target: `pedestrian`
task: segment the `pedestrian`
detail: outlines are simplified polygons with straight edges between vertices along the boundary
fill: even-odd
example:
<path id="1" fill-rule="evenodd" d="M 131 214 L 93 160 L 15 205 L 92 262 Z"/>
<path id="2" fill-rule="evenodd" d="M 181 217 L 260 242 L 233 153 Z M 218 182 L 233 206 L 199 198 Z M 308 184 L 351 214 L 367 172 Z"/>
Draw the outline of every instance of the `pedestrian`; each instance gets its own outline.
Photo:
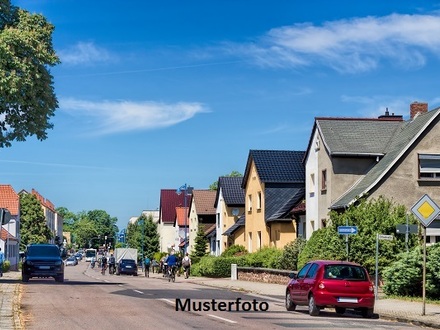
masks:
<path id="1" fill-rule="evenodd" d="M 145 277 L 149 277 L 150 266 L 151 262 L 150 258 L 147 256 L 146 256 L 144 261 L 145 271 Z"/>
<path id="2" fill-rule="evenodd" d="M 3 275 L 3 270 L 4 258 L 4 254 L 1 249 L 0 247 L 0 277 L 4 276 Z"/>
<path id="3" fill-rule="evenodd" d="M 188 253 L 187 252 L 185 256 L 182 260 L 182 265 L 184 269 L 185 278 L 188 278 L 190 273 L 191 261 L 191 260 Z"/>

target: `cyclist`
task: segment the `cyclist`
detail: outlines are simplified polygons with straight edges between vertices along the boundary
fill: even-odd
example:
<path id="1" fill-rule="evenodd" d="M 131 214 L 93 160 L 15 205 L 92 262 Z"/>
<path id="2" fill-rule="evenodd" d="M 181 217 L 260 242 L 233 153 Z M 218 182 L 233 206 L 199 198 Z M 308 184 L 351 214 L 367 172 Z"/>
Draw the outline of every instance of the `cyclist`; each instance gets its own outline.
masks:
<path id="1" fill-rule="evenodd" d="M 4 276 L 3 275 L 3 268 L 4 258 L 5 260 L 4 253 L 1 251 L 1 247 L 0 249 L 0 277 Z"/>
<path id="2" fill-rule="evenodd" d="M 113 254 L 110 255 L 112 256 L 110 256 L 108 261 L 109 265 L 109 272 L 110 274 L 114 274 L 116 269 L 116 262 L 115 258 Z"/>
<path id="3" fill-rule="evenodd" d="M 182 260 L 182 265 L 184 269 L 185 276 L 186 280 L 189 276 L 191 264 L 191 260 L 188 253 L 187 252 L 185 256 Z"/>
<path id="4" fill-rule="evenodd" d="M 107 267 L 107 258 L 104 254 L 101 259 L 101 271 L 102 275 L 105 275 L 105 271 Z"/>
<path id="5" fill-rule="evenodd" d="M 174 272 L 177 265 L 177 259 L 176 255 L 172 252 L 171 253 L 168 257 L 166 261 L 168 269 L 168 276 L 172 275 Z"/>

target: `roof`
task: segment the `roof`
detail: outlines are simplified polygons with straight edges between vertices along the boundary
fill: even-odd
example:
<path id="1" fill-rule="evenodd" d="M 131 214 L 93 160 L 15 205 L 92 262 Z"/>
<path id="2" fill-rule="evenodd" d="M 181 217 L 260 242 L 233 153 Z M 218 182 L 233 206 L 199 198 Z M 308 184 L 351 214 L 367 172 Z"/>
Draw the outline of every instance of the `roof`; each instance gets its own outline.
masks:
<path id="1" fill-rule="evenodd" d="M 245 206 L 245 192 L 241 185 L 242 185 L 243 177 L 229 177 L 223 176 L 218 178 L 218 185 L 217 194 L 216 194 L 214 207 L 217 207 L 220 191 L 221 190 L 223 199 L 226 205 L 231 207 L 236 206 Z"/>
<path id="2" fill-rule="evenodd" d="M 32 189 L 32 195 L 34 195 L 40 202 L 42 206 L 47 208 L 54 212 L 56 211 L 56 209 L 53 203 L 49 200 L 45 198 L 39 193 L 34 189 Z"/>
<path id="3" fill-rule="evenodd" d="M 198 215 L 211 214 L 209 215 L 216 214 L 216 210 L 214 206 L 217 191 L 213 190 L 193 190 L 192 196 L 196 209 Z"/>
<path id="4" fill-rule="evenodd" d="M 236 231 L 240 228 L 245 226 L 245 215 L 242 215 L 236 222 L 223 233 L 223 235 L 230 236 Z"/>
<path id="5" fill-rule="evenodd" d="M 380 156 L 385 154 L 388 145 L 402 125 L 403 121 L 387 120 L 372 118 L 315 118 L 316 127 L 320 133 L 322 141 L 330 156 L 344 156 L 363 155 Z"/>
<path id="6" fill-rule="evenodd" d="M 305 179 L 305 169 L 302 161 L 306 152 L 302 151 L 267 150 L 250 150 L 248 158 L 244 177 L 241 185 L 244 190 L 250 173 L 252 161 L 254 161 L 260 180 L 265 183 L 294 183 L 292 182 L 304 183 Z"/>
<path id="7" fill-rule="evenodd" d="M 0 234 L 0 238 L 4 241 L 10 240 L 13 241 L 18 241 L 18 239 L 9 233 L 5 228 L 1 228 Z"/>
<path id="8" fill-rule="evenodd" d="M 303 200 L 305 196 L 305 190 L 304 185 L 300 187 L 269 187 L 265 189 L 265 217 L 266 223 L 278 221 L 292 221 L 292 218 L 290 214 L 293 207 Z"/>
<path id="9" fill-rule="evenodd" d="M 399 129 L 394 131 L 394 136 L 388 142 L 384 148 L 385 155 L 368 173 L 355 183 L 351 189 L 333 203 L 330 208 L 335 209 L 344 208 L 353 203 L 359 198 L 372 191 L 384 176 L 390 173 L 399 160 L 405 156 L 410 148 L 414 145 L 420 136 L 426 131 L 432 127 L 432 125 L 438 121 L 440 117 L 440 108 L 419 115 L 412 120 L 400 123 Z"/>
<path id="10" fill-rule="evenodd" d="M 11 214 L 11 216 L 15 216 L 19 215 L 19 196 L 14 190 L 11 185 L 7 184 L 4 184 L 0 185 L 0 208 L 6 208 Z"/>
<path id="11" fill-rule="evenodd" d="M 176 222 L 179 227 L 184 227 L 188 226 L 189 222 L 188 213 L 187 215 L 188 209 L 190 207 L 184 207 L 178 206 L 180 207 L 176 207 L 176 219 L 175 224 Z"/>
<path id="12" fill-rule="evenodd" d="M 176 217 L 176 207 L 181 206 L 185 206 L 185 194 L 181 193 L 182 194 L 177 194 L 175 189 L 162 189 L 160 195 L 160 208 L 159 217 L 160 217 L 159 221 L 165 223 L 174 224 Z M 189 205 L 189 198 L 187 196 L 186 205 Z"/>
<path id="13" fill-rule="evenodd" d="M 214 223 L 215 224 L 210 224 L 206 226 L 205 227 L 205 237 L 209 238 L 211 237 L 215 237 L 216 235 L 216 224 Z"/>

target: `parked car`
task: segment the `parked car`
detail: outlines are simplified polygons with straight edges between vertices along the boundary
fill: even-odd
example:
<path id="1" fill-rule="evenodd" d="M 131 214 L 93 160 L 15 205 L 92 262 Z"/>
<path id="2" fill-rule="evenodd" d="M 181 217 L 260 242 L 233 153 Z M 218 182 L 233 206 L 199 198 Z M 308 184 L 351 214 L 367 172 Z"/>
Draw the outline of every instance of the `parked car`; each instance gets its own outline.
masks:
<path id="1" fill-rule="evenodd" d="M 27 283 L 31 277 L 53 277 L 58 282 L 64 282 L 64 263 L 61 257 L 61 252 L 58 246 L 54 244 L 32 244 L 28 245 L 24 254 L 22 266 L 22 281 Z"/>
<path id="2" fill-rule="evenodd" d="M 291 311 L 295 310 L 297 305 L 303 305 L 308 306 L 309 314 L 313 316 L 319 315 L 321 309 L 326 308 L 335 308 L 337 314 L 341 314 L 345 313 L 346 309 L 352 309 L 360 311 L 363 317 L 370 318 L 373 316 L 375 299 L 373 284 L 366 269 L 360 265 L 355 263 L 340 261 L 318 260 L 309 262 L 295 274 L 290 274 L 290 280 L 287 286 L 285 304 L 287 310 Z"/>
<path id="3" fill-rule="evenodd" d="M 138 268 L 135 261 L 131 259 L 121 259 L 118 265 L 116 274 L 118 275 L 125 274 L 136 276 L 138 275 Z"/>
<path id="4" fill-rule="evenodd" d="M 79 261 L 82 260 L 82 254 L 78 252 L 73 256 Z"/>
<path id="5" fill-rule="evenodd" d="M 78 261 L 76 257 L 72 256 L 68 258 L 65 261 L 65 265 L 68 266 L 76 266 L 78 263 Z"/>

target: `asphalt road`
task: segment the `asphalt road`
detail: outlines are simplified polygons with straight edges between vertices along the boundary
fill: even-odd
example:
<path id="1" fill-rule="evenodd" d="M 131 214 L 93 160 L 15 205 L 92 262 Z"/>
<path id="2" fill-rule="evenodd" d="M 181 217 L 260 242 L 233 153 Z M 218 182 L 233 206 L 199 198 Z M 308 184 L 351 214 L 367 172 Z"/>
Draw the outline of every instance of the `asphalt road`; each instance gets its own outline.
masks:
<path id="1" fill-rule="evenodd" d="M 355 314 L 345 314 L 339 317 L 332 311 L 322 311 L 319 317 L 312 317 L 308 315 L 306 308 L 299 307 L 296 312 L 286 312 L 282 300 L 266 296 L 256 295 L 198 285 L 178 276 L 175 283 L 170 283 L 160 275 L 152 274 L 150 278 L 129 276 L 101 275 L 98 269 L 88 269 L 89 264 L 83 261 L 78 266 L 65 267 L 65 283 L 57 283 L 52 279 L 33 279 L 23 285 L 21 308 L 26 329 L 177 329 L 220 329 L 240 327 L 246 329 L 280 329 L 285 328 L 308 329 L 353 329 L 357 328 L 382 329 L 413 329 L 418 327 L 407 324 L 377 319 L 365 319 Z"/>

